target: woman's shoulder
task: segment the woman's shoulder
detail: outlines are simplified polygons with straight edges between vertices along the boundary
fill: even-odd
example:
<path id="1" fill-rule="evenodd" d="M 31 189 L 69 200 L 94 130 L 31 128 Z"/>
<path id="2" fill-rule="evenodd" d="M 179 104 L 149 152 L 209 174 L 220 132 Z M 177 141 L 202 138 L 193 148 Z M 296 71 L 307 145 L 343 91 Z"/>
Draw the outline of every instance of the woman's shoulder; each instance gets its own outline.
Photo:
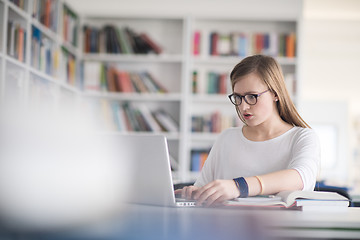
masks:
<path id="1" fill-rule="evenodd" d="M 294 133 L 304 135 L 308 135 L 306 134 L 311 135 L 316 134 L 314 130 L 310 128 L 307 128 L 295 126 L 293 128 Z"/>
<path id="2" fill-rule="evenodd" d="M 314 141 L 318 141 L 318 137 L 316 133 L 313 129 L 309 128 L 305 128 L 296 126 L 292 128 L 293 132 L 293 136 L 299 140 L 307 139 L 311 140 L 310 139 Z"/>

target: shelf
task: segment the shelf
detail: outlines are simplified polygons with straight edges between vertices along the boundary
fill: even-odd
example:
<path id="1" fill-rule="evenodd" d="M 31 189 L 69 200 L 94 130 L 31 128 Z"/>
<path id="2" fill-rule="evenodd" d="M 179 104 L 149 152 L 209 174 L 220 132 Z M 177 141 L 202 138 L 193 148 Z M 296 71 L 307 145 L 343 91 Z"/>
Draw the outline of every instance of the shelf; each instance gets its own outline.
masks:
<path id="1" fill-rule="evenodd" d="M 191 98 L 191 100 L 195 103 L 230 103 L 229 99 L 228 98 L 227 94 L 223 95 L 217 94 L 193 94 Z"/>
<path id="2" fill-rule="evenodd" d="M 163 132 L 135 132 L 117 131 L 113 131 L 109 132 L 106 131 L 98 133 L 101 134 L 105 134 L 122 135 L 162 135 L 166 137 L 166 139 L 171 141 L 175 140 L 179 140 L 180 136 L 179 138 L 180 134 L 179 133 Z"/>
<path id="3" fill-rule="evenodd" d="M 141 62 L 139 63 L 148 62 L 154 63 L 159 62 L 179 63 L 183 61 L 183 56 L 181 55 L 176 55 L 162 54 L 158 55 L 152 54 L 111 54 L 99 53 L 101 54 L 83 54 L 83 60 L 86 61 L 112 62 Z"/>
<path id="4" fill-rule="evenodd" d="M 41 23 L 36 19 L 34 18 L 32 18 L 31 24 L 35 27 L 37 28 L 44 34 L 53 41 L 57 43 L 59 43 L 61 42 L 61 38 L 52 30 L 48 28 Z"/>
<path id="5" fill-rule="evenodd" d="M 234 65 L 238 63 L 243 59 L 243 57 L 229 56 L 210 56 L 206 57 L 200 56 L 193 56 L 194 62 L 196 64 L 220 64 L 236 66 Z M 293 65 L 297 64 L 297 60 L 296 58 L 276 57 L 276 60 L 282 65 Z"/>
<path id="6" fill-rule="evenodd" d="M 3 54 L 5 55 L 5 60 L 10 62 L 15 65 L 21 68 L 27 69 L 26 68 L 28 67 L 27 64 L 18 60 L 13 57 L 10 56 L 6 54 L 7 55 Z"/>
<path id="7" fill-rule="evenodd" d="M 8 0 L 9 7 L 10 9 L 19 15 L 23 18 L 27 20 L 31 17 L 26 13 L 26 11 L 22 9 L 13 3 L 9 1 Z"/>
<path id="8" fill-rule="evenodd" d="M 151 93 L 110 93 L 108 92 L 104 93 L 98 92 L 100 93 L 90 92 L 85 92 L 81 94 L 85 97 L 89 97 L 104 98 L 111 100 L 133 101 L 161 101 L 165 102 L 172 101 L 179 101 L 181 100 L 181 96 L 180 94 L 172 93 L 168 94 L 164 93 L 165 94 Z"/>
<path id="9" fill-rule="evenodd" d="M 78 54 L 78 50 L 69 42 L 63 42 L 62 45 L 65 49 L 66 47 L 66 50 L 70 52 L 71 54 L 76 55 Z"/>
<path id="10" fill-rule="evenodd" d="M 70 85 L 65 82 L 65 80 L 60 80 L 52 76 L 47 75 L 47 74 L 33 68 L 30 68 L 30 73 L 35 75 L 50 82 L 54 83 L 65 89 L 70 91 L 74 93 L 81 94 L 81 91 L 75 87 Z"/>

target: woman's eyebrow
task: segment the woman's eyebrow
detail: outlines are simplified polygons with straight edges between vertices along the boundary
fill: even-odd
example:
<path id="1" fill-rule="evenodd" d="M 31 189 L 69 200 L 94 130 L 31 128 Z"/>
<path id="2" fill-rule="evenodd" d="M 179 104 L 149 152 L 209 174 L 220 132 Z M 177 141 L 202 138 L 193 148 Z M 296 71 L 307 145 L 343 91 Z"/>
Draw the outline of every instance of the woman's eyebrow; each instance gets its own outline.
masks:
<path id="1" fill-rule="evenodd" d="M 243 93 L 245 94 L 241 94 L 239 93 L 234 91 L 234 93 L 242 96 L 249 94 L 255 94 L 259 93 L 255 91 L 250 91 Z"/>

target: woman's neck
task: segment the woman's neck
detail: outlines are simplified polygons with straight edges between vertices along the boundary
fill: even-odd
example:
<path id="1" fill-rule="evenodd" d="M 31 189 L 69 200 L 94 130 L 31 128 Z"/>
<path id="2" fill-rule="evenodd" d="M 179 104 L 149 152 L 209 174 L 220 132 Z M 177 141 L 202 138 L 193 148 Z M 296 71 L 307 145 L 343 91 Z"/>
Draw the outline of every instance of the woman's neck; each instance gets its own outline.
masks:
<path id="1" fill-rule="evenodd" d="M 259 125 L 255 126 L 244 126 L 243 129 L 243 133 L 246 138 L 252 141 L 264 141 L 272 139 L 279 136 L 283 134 L 292 128 L 293 126 L 287 123 L 280 118 L 278 121 L 265 122 Z"/>

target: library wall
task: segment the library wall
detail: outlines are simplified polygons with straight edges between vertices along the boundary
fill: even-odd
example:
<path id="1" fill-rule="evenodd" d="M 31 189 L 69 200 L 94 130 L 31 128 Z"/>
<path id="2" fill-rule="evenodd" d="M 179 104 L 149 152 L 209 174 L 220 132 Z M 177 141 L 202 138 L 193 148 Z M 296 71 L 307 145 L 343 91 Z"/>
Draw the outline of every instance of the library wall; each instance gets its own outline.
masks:
<path id="1" fill-rule="evenodd" d="M 302 50 L 301 75 L 302 73 L 302 100 L 308 102 L 313 102 L 331 105 L 332 119 L 341 117 L 342 121 L 338 124 L 345 127 L 347 135 L 346 139 L 347 143 L 346 149 L 341 154 L 341 165 L 347 165 L 348 172 L 343 168 L 337 173 L 343 177 L 332 179 L 339 184 L 348 184 L 356 187 L 360 190 L 360 172 L 358 171 L 360 164 L 360 124 L 360 99 L 359 95 L 360 83 L 360 76 L 358 73 L 360 62 L 359 56 L 360 52 L 360 1 L 343 1 L 305 0 L 303 13 Z M 314 109 L 314 111 L 319 111 L 319 109 Z"/>

